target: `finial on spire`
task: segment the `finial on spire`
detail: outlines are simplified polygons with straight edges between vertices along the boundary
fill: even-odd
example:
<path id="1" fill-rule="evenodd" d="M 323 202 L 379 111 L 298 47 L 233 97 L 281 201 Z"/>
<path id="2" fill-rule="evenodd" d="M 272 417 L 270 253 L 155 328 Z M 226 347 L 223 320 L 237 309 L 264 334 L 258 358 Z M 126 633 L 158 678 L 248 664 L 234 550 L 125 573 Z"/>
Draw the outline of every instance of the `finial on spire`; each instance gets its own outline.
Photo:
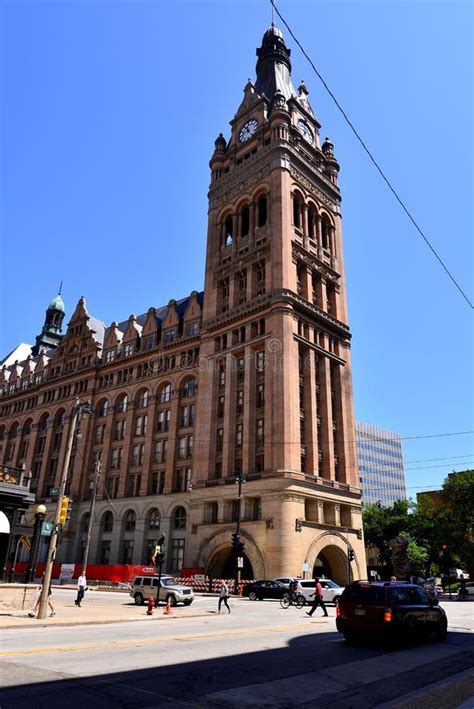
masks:
<path id="1" fill-rule="evenodd" d="M 61 280 L 59 289 L 58 294 L 59 295 L 61 295 L 62 288 L 63 284 L 63 281 Z"/>

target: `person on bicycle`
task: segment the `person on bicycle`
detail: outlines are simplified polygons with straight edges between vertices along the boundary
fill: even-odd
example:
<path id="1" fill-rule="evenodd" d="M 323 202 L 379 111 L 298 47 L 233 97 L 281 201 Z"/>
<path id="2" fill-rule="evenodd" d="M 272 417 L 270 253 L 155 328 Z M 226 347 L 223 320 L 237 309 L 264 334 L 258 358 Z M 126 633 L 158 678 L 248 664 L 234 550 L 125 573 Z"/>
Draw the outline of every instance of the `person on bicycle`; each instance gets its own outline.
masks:
<path id="1" fill-rule="evenodd" d="M 297 591 L 298 587 L 298 583 L 296 579 L 294 579 L 290 582 L 289 586 L 289 590 L 290 598 L 291 602 L 294 602 L 296 599 Z"/>

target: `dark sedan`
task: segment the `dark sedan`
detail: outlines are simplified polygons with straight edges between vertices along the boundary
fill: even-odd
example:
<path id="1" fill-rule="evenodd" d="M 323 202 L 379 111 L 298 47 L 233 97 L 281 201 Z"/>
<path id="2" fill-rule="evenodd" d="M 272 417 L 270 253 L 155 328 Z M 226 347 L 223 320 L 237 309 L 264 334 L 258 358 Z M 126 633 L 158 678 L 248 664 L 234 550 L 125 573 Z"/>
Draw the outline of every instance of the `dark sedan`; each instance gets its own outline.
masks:
<path id="1" fill-rule="evenodd" d="M 245 585 L 243 591 L 243 595 L 247 597 L 251 600 L 277 599 L 281 599 L 284 594 L 288 592 L 288 589 L 282 584 L 278 582 L 270 580 L 261 580 Z"/>

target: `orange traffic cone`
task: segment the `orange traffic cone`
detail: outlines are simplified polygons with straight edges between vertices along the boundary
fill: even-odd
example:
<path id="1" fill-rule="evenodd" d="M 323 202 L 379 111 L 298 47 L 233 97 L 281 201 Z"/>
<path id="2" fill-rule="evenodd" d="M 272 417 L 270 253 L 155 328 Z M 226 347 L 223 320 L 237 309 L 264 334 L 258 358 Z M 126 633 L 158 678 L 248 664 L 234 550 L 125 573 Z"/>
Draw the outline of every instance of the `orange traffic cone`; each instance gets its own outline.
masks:
<path id="1" fill-rule="evenodd" d="M 171 605 L 170 606 L 170 601 L 168 598 L 166 605 L 164 609 L 163 614 L 166 615 L 172 614 Z"/>

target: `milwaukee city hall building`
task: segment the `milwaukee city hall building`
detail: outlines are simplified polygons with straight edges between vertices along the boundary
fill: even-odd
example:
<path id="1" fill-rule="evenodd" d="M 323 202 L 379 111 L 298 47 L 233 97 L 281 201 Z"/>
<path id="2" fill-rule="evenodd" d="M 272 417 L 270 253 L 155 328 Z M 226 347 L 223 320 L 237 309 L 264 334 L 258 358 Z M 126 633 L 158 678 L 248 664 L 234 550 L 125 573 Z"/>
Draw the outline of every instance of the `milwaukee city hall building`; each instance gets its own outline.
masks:
<path id="1" fill-rule="evenodd" d="M 281 575 L 324 575 L 344 584 L 350 566 L 353 579 L 366 576 L 355 434 L 338 175 L 339 167 L 331 141 L 320 142 L 319 127 L 303 82 L 296 91 L 291 82 L 290 52 L 279 29 L 272 25 L 265 33 L 257 53 L 256 81 L 245 86 L 243 100 L 231 122 L 230 140 L 219 134 L 211 160 L 205 290 L 108 326 L 89 314 L 82 296 L 63 330 L 64 304 L 59 294 L 48 307 L 44 326 L 34 346 L 20 345 L 2 361 L 0 380 L 0 487 L 5 487 L 5 468 L 24 468 L 22 484 L 36 500 L 45 502 L 51 520 L 65 456 L 69 427 L 77 399 L 91 402 L 94 415 L 83 418 L 74 440 L 66 491 L 75 502 L 58 553 L 59 562 L 80 562 L 86 534 L 96 463 L 101 461 L 101 476 L 93 522 L 89 564 L 149 564 L 158 537 L 166 533 L 165 570 L 178 575 L 185 566 L 217 578 L 233 576 L 231 545 L 239 505 L 236 477 L 243 478 L 241 509 L 241 539 L 245 544 L 243 578 L 271 578 Z M 18 510 L 6 503 L 1 508 L 13 527 L 19 522 Z M 32 505 L 23 517 L 32 521 Z"/>

